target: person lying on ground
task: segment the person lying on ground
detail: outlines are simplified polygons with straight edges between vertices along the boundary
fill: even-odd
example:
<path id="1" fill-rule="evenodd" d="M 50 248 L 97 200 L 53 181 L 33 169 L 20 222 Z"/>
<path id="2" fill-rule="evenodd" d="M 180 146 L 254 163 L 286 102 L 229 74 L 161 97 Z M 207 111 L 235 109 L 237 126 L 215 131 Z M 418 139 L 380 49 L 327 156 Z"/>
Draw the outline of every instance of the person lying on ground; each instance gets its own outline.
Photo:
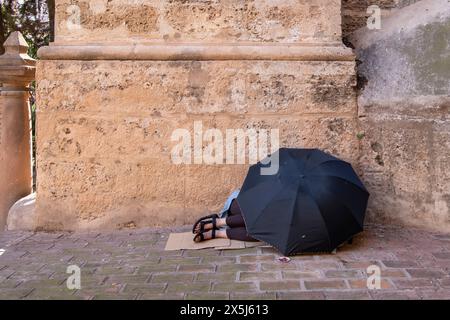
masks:
<path id="1" fill-rule="evenodd" d="M 233 199 L 227 213 L 227 216 L 223 218 L 216 214 L 201 218 L 193 225 L 193 232 L 195 235 L 194 242 L 200 242 L 217 238 L 222 238 L 235 240 L 255 242 L 258 241 L 250 236 L 247 231 L 242 213 L 238 203 L 237 199 Z"/>

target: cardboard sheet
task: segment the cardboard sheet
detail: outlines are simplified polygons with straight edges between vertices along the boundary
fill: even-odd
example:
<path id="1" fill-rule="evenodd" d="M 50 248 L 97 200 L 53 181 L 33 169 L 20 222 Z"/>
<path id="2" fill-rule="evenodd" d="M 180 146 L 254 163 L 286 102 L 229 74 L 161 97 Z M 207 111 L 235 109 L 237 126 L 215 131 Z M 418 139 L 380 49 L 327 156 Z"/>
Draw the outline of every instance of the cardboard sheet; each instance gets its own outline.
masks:
<path id="1" fill-rule="evenodd" d="M 198 243 L 193 242 L 194 235 L 190 232 L 186 232 L 184 233 L 171 233 L 166 244 L 165 250 L 168 251 L 180 250 L 183 249 L 196 250 L 208 248 L 213 248 L 218 246 L 221 247 L 226 247 L 230 246 L 231 241 L 228 239 L 214 239 Z"/>
<path id="2" fill-rule="evenodd" d="M 243 242 L 245 243 L 245 247 L 248 248 L 257 247 L 264 246 L 268 247 L 267 246 L 264 242 Z"/>
<path id="3" fill-rule="evenodd" d="M 235 240 L 223 239 L 214 239 L 205 241 L 200 243 L 196 243 L 193 241 L 194 235 L 190 232 L 183 233 L 171 233 L 166 244 L 165 251 L 183 250 L 181 249 L 190 250 L 197 250 L 209 248 L 214 248 L 218 250 L 226 250 L 241 249 L 255 247 L 264 245 L 264 242 L 247 242 Z"/>
<path id="4" fill-rule="evenodd" d="M 236 240 L 230 240 L 230 245 L 226 246 L 219 246 L 215 247 L 215 249 L 220 250 L 226 250 L 241 249 L 245 248 L 245 242 Z"/>

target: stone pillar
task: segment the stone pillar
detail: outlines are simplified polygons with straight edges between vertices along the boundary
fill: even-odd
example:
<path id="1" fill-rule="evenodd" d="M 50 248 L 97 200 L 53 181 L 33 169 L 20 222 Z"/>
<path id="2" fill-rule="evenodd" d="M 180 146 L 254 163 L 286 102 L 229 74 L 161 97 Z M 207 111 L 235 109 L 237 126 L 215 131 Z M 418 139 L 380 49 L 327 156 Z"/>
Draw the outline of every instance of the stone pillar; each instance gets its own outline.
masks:
<path id="1" fill-rule="evenodd" d="M 31 130 L 28 97 L 28 85 L 34 79 L 35 71 L 35 61 L 27 55 L 28 46 L 22 35 L 18 32 L 12 32 L 4 44 L 5 52 L 0 58 L 0 82 L 2 86 L 0 90 L 0 230 L 4 230 L 9 209 L 17 200 L 31 193 L 32 189 L 31 146 L 30 134 Z"/>

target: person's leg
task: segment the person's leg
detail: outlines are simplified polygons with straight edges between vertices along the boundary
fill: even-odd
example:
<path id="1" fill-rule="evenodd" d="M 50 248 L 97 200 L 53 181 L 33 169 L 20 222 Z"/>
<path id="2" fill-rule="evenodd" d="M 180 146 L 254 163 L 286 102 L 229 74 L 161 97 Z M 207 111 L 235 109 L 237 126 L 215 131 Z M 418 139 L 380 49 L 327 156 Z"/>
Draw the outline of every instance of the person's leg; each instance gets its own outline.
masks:
<path id="1" fill-rule="evenodd" d="M 229 214 L 230 216 L 237 215 L 242 215 L 241 210 L 238 203 L 236 199 L 234 199 L 231 203 L 229 210 Z"/>
<path id="2" fill-rule="evenodd" d="M 230 227 L 231 228 L 245 227 L 245 224 L 244 219 L 242 215 L 232 215 L 225 218 L 226 225 Z"/>
<path id="3" fill-rule="evenodd" d="M 243 227 L 245 227 L 245 224 L 244 219 L 242 215 L 232 215 L 225 218 L 222 218 L 216 219 L 216 228 L 220 228 L 224 226 L 228 226 L 232 228 Z M 205 224 L 204 229 L 206 230 L 210 230 L 214 227 L 212 223 L 207 223 L 209 224 Z"/>
<path id="4" fill-rule="evenodd" d="M 230 207 L 229 214 L 226 218 L 217 218 L 216 221 L 216 227 L 219 228 L 226 226 L 233 228 L 241 227 L 245 227 L 245 223 L 239 206 L 237 200 L 233 200 Z M 212 223 L 208 223 L 204 225 L 204 230 L 207 231 L 212 229 L 213 228 L 213 224 Z M 200 224 L 198 224 L 194 231 L 197 233 L 200 231 Z"/>
<path id="5" fill-rule="evenodd" d="M 225 230 L 227 235 L 227 238 L 234 240 L 247 241 L 252 242 L 256 242 L 259 241 L 255 239 L 250 236 L 247 232 L 246 228 L 244 227 L 240 227 L 238 228 L 230 228 Z"/>

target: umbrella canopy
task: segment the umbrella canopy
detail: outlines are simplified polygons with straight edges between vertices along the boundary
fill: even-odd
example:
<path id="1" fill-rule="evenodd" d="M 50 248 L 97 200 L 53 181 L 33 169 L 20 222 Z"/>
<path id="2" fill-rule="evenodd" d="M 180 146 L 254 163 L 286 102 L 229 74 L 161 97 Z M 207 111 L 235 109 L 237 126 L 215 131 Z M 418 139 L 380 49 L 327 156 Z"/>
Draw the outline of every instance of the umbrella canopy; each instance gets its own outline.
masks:
<path id="1" fill-rule="evenodd" d="M 265 242 L 275 247 L 286 256 L 306 252 L 331 252 L 341 244 L 363 230 L 363 225 L 369 194 L 350 164 L 317 149 L 291 149 L 283 148 L 278 151 L 279 163 L 279 171 L 273 175 L 262 175 L 261 170 L 265 165 L 260 162 L 250 167 L 249 171 L 237 199 L 243 215 L 248 233 L 254 238 Z"/>

